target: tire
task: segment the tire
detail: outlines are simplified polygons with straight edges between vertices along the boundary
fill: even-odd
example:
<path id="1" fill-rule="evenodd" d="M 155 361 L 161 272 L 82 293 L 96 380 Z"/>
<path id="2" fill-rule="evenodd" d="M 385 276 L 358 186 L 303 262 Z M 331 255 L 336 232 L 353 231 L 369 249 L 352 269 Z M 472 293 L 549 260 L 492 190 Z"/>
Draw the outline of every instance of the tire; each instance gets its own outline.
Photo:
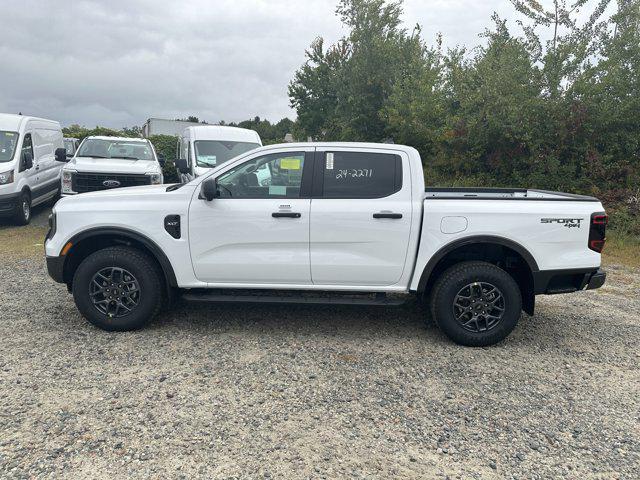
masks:
<path id="1" fill-rule="evenodd" d="M 72 288 L 74 300 L 79 311 L 88 321 L 97 327 L 107 331 L 128 331 L 143 328 L 159 311 L 162 304 L 163 282 L 161 272 L 155 261 L 143 252 L 129 247 L 109 247 L 93 253 L 83 260 L 74 274 Z"/>
<path id="2" fill-rule="evenodd" d="M 441 274 L 435 284 L 431 294 L 430 302 L 432 317 L 441 330 L 455 343 L 466 346 L 479 347 L 494 345 L 507 337 L 516 326 L 521 315 L 522 303 L 521 292 L 513 277 L 500 268 L 487 262 L 474 261 L 456 264 Z"/>
<path id="3" fill-rule="evenodd" d="M 31 218 L 31 198 L 28 192 L 23 192 L 20 197 L 14 215 L 14 220 L 17 225 L 29 225 Z"/>

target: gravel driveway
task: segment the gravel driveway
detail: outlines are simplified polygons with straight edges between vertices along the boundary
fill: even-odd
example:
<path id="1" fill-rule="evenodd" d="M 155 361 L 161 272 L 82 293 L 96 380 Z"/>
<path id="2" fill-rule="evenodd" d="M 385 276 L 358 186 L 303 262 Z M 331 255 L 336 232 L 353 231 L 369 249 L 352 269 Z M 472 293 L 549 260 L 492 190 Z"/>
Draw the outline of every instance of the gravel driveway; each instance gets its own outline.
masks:
<path id="1" fill-rule="evenodd" d="M 482 349 L 459 348 L 448 341 L 414 304 L 393 308 L 376 307 L 186 306 L 164 314 L 146 330 L 112 335 L 95 329 L 81 318 L 65 288 L 47 278 L 39 245 L 29 254 L 13 255 L 5 248 L 0 283 L 0 478 L 9 478 L 441 478 L 640 478 L 640 272 L 613 265 L 607 288 L 594 292 L 539 298 L 536 318 L 523 317 L 514 334 L 497 347 Z"/>

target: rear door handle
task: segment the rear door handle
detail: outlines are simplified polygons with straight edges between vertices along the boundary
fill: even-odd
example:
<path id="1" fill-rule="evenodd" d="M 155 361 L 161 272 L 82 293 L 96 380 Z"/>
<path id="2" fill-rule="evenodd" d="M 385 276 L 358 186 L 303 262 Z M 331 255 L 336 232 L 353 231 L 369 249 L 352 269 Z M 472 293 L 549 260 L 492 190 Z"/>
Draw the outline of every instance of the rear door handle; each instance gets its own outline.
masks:
<path id="1" fill-rule="evenodd" d="M 392 219 L 400 219 L 404 216 L 403 215 L 399 213 L 384 213 L 380 212 L 382 213 L 374 213 L 373 216 L 374 219 L 385 219 L 383 218 Z"/>
<path id="2" fill-rule="evenodd" d="M 278 218 L 299 218 L 301 217 L 301 213 L 293 212 L 273 212 L 271 217 Z"/>

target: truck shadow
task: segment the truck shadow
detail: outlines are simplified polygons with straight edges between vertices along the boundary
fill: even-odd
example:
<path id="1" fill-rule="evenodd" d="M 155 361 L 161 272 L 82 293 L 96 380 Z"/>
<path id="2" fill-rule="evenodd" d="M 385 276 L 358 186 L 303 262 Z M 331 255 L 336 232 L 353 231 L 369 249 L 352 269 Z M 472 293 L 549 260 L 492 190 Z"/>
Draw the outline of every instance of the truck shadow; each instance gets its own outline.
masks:
<path id="1" fill-rule="evenodd" d="M 175 328 L 215 333 L 241 332 L 248 333 L 289 333 L 299 335 L 329 334 L 340 335 L 356 334 L 360 336 L 374 335 L 378 337 L 386 335 L 413 337 L 417 335 L 432 337 L 438 330 L 428 314 L 428 309 L 420 305 L 413 299 L 400 306 L 303 305 L 263 304 L 196 304 L 180 303 L 171 310 L 160 315 L 148 328 L 155 329 Z"/>

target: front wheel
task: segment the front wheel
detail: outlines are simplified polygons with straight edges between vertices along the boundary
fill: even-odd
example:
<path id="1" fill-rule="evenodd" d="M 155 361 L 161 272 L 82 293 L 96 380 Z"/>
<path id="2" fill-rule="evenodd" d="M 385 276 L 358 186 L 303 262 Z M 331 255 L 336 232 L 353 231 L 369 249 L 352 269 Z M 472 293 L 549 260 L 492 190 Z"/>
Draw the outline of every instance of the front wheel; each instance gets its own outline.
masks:
<path id="1" fill-rule="evenodd" d="M 110 247 L 95 252 L 84 259 L 75 272 L 73 279 L 73 295 L 75 303 L 81 314 L 95 326 L 108 331 L 127 331 L 141 328 L 157 314 L 161 307 L 163 286 L 161 274 L 157 265 L 149 256 L 138 250 L 126 247 Z"/>
<path id="2" fill-rule="evenodd" d="M 23 192 L 20 197 L 15 212 L 14 217 L 16 224 L 21 225 L 26 225 L 30 223 L 31 217 L 31 197 L 27 192 Z"/>
<path id="3" fill-rule="evenodd" d="M 433 318 L 442 331 L 452 340 L 461 345 L 478 347 L 496 344 L 508 336 L 518 323 L 522 307 L 521 292 L 513 277 L 499 267 L 486 262 L 461 262 L 445 271 L 436 282 L 432 291 L 430 304 Z"/>

